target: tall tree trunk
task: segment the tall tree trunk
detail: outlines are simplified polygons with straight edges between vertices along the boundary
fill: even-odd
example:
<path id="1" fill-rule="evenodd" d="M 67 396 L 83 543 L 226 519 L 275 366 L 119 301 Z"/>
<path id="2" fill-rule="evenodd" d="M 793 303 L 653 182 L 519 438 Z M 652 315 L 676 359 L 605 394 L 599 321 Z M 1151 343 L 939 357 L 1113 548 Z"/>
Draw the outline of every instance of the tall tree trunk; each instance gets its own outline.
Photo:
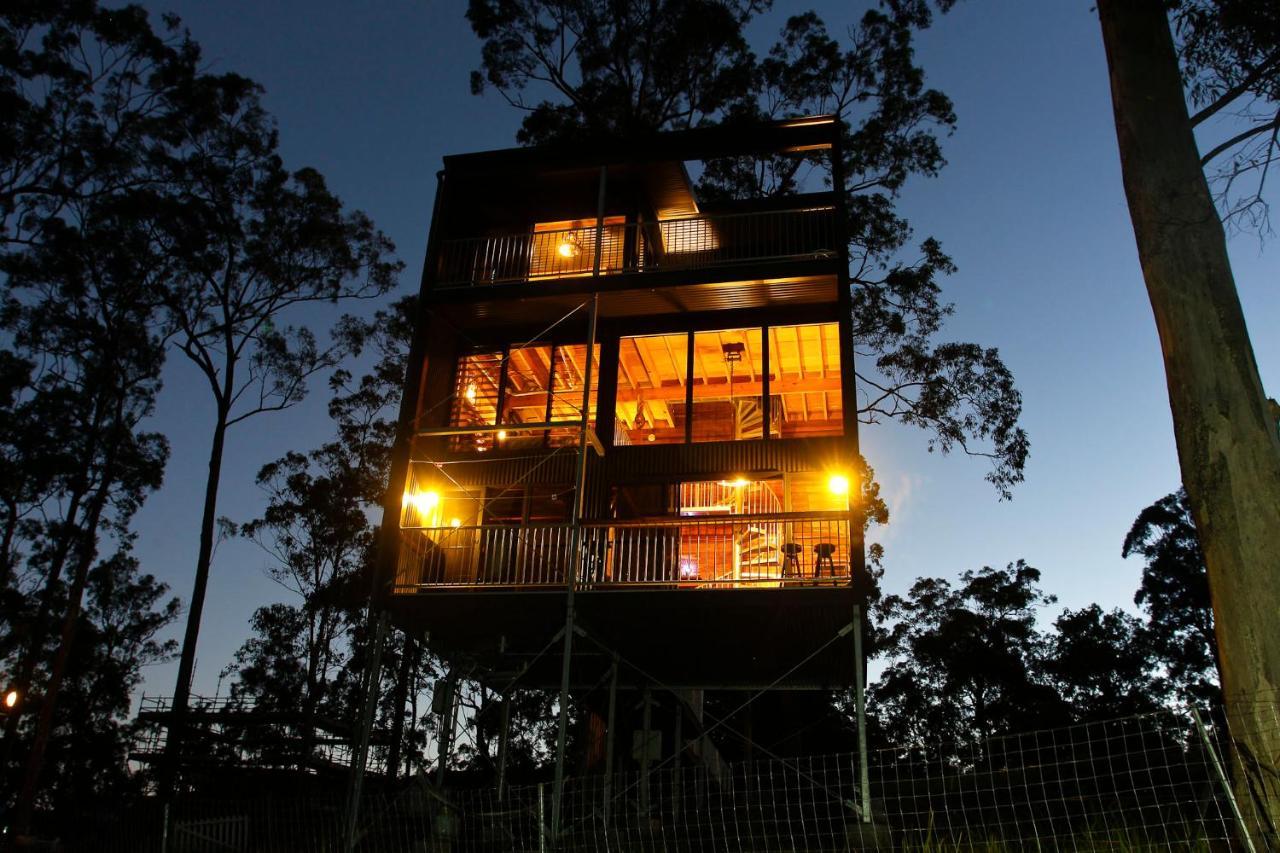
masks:
<path id="1" fill-rule="evenodd" d="M 400 665 L 398 669 L 393 696 L 391 744 L 388 751 L 387 768 L 387 780 L 394 784 L 399 774 L 401 754 L 403 748 L 405 707 L 417 652 L 416 641 L 406 630 L 404 637 Z"/>
<path id="2" fill-rule="evenodd" d="M 1124 184 L 1145 279 L 1161 342 L 1181 471 L 1207 564 L 1228 717 L 1237 751 L 1238 788 L 1250 801 L 1241 804 L 1251 816 L 1253 831 L 1275 847 L 1280 816 L 1280 730 L 1276 716 L 1280 680 L 1280 440 L 1271 421 L 1226 252 L 1225 237 L 1202 170 L 1186 107 L 1174 46 L 1163 4 L 1157 0 L 1098 0 L 1108 64 Z"/>
<path id="3" fill-rule="evenodd" d="M 80 538 L 76 525 L 79 507 L 84 495 L 84 489 L 78 486 L 71 495 L 61 534 L 47 573 L 36 615 L 28 626 L 17 674 L 12 683 L 24 699 L 5 718 L 3 743 L 0 747 L 0 768 L 9 766 L 18 738 L 18 729 L 25 709 L 30 703 L 26 700 L 30 695 L 36 669 L 42 655 L 45 635 L 52 626 L 50 622 L 58 586 L 67 557 L 74 542 Z"/>
<path id="4" fill-rule="evenodd" d="M 78 537 L 81 541 L 61 630 L 60 641 L 42 698 L 35 731 L 15 809 L 14 826 L 17 834 L 26 834 L 29 830 L 36 795 L 60 690 L 67 668 L 82 610 L 82 604 L 89 574 L 97 555 L 97 532 L 116 477 L 116 450 L 114 446 L 104 465 L 101 482 L 89 503 L 83 529 Z"/>
<path id="5" fill-rule="evenodd" d="M 178 672 L 169 720 L 167 740 L 160 773 L 158 791 L 163 798 L 172 796 L 182 752 L 182 742 L 185 736 L 191 682 L 203 607 L 206 594 L 214 543 L 217 498 L 227 427 L 228 412 L 220 403 L 211 445 L 194 586 L 189 607 Z"/>

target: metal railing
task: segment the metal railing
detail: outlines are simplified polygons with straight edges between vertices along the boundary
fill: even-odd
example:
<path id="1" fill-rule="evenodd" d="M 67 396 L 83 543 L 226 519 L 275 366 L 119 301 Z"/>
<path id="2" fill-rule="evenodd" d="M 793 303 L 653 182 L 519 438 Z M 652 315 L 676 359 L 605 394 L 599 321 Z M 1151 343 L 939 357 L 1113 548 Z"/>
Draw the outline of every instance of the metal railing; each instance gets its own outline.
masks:
<path id="1" fill-rule="evenodd" d="M 578 588 L 654 587 L 692 589 L 837 585 L 850 583 L 854 555 L 851 522 L 847 513 L 825 512 L 688 517 L 585 522 L 577 529 L 568 524 L 403 529 L 395 591 L 404 592 L 437 587 L 564 587 L 575 559 Z"/>
<path id="2" fill-rule="evenodd" d="M 599 240 L 600 274 L 607 275 L 695 269 L 753 261 L 779 261 L 835 257 L 838 249 L 833 207 L 814 207 L 778 211 L 702 216 L 653 222 L 606 224 Z M 436 279 L 438 288 L 548 280 L 594 275 L 596 265 L 597 227 L 593 225 L 575 228 L 446 240 L 441 243 Z"/>

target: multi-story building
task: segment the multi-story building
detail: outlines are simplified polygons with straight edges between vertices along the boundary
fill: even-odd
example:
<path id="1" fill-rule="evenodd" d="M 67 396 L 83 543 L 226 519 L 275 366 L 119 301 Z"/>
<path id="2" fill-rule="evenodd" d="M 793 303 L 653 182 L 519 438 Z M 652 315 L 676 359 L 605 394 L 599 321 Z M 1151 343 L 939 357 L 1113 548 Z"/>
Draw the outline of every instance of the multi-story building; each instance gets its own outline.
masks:
<path id="1" fill-rule="evenodd" d="M 389 600 L 394 619 L 447 657 L 464 658 L 495 683 L 574 689 L 606 681 L 669 690 L 849 687 L 855 680 L 855 625 L 864 557 L 856 471 L 858 444 L 844 195 L 829 191 L 721 201 L 699 198 L 689 173 L 737 158 L 801 157 L 835 186 L 841 186 L 838 124 L 830 117 L 813 117 L 746 129 L 706 128 L 620 141 L 447 156 L 436 199 L 403 411 L 411 428 L 399 444 L 386 522 L 399 536 Z"/>

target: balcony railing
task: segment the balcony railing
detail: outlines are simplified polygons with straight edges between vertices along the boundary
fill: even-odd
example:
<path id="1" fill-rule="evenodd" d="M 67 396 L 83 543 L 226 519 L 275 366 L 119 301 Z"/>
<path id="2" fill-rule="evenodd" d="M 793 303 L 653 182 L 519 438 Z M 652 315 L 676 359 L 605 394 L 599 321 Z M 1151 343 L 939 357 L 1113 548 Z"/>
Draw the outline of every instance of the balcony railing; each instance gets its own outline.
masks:
<path id="1" fill-rule="evenodd" d="M 692 590 L 849 584 L 854 553 L 848 514 L 825 512 L 664 518 L 629 521 L 589 521 L 580 525 L 466 526 L 401 530 L 402 543 L 395 587 L 397 592 L 412 592 L 423 588 L 475 587 L 565 588 L 572 565 L 578 588 L 612 589 L 638 587 Z"/>
<path id="2" fill-rule="evenodd" d="M 838 253 L 833 207 L 818 207 L 789 210 L 693 217 L 655 222 L 606 224 L 599 242 L 599 270 L 602 275 L 689 270 L 744 263 L 832 258 Z M 596 267 L 597 228 L 593 225 L 579 228 L 446 240 L 441 243 L 436 282 L 438 288 L 550 280 L 594 275 Z"/>

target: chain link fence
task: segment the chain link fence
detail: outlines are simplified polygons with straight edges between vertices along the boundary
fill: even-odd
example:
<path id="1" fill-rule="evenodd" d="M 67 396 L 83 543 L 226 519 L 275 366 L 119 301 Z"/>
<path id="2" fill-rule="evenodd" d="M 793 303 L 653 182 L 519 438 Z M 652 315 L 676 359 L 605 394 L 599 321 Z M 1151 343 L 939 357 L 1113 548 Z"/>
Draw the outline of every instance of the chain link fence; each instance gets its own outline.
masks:
<path id="1" fill-rule="evenodd" d="M 375 793 L 364 799 L 353 849 L 365 853 L 544 851 L 680 851 L 716 853 L 767 851 L 942 850 L 1267 850 L 1247 770 L 1218 716 L 1174 709 L 1151 714 L 981 740 L 971 744 L 921 744 L 876 750 L 868 756 L 870 782 L 864 800 L 855 753 L 740 763 L 665 765 L 653 771 L 567 779 L 558 834 L 552 828 L 552 783 L 439 792 L 422 776 L 397 793 Z M 344 842 L 344 802 L 340 795 L 304 798 L 281 791 L 266 799 L 149 803 L 94 830 L 92 841 L 69 849 L 162 853 L 226 853 L 230 851 L 340 851 Z M 1273 697 L 1252 713 L 1253 725 L 1270 720 L 1270 736 L 1280 737 L 1277 703 Z"/>

